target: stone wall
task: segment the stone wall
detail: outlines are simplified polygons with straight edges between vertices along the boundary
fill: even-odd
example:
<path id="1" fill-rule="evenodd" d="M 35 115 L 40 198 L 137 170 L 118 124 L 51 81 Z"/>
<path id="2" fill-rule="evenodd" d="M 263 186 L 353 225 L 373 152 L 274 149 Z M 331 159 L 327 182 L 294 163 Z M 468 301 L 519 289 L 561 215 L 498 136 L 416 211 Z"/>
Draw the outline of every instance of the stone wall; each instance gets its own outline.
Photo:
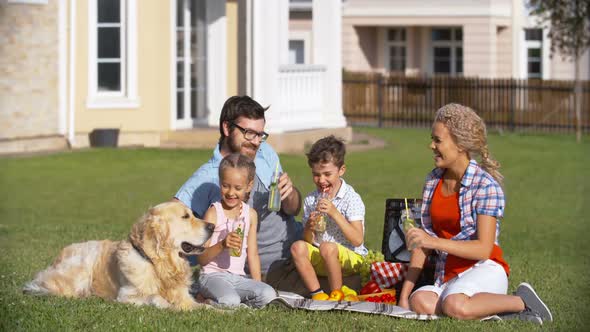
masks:
<path id="1" fill-rule="evenodd" d="M 56 135 L 59 130 L 58 93 L 58 0 L 50 0 L 45 4 L 31 4 L 9 3 L 5 0 L 0 0 L 0 140 L 29 137 Z"/>

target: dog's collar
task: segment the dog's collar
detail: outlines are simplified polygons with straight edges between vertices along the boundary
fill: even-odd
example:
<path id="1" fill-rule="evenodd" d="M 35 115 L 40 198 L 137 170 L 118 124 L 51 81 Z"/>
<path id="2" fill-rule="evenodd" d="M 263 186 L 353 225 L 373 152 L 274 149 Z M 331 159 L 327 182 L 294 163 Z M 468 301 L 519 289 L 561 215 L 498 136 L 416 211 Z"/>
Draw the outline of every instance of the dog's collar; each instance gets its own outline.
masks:
<path id="1" fill-rule="evenodd" d="M 136 246 L 136 244 L 132 241 L 130 241 L 130 242 L 132 246 L 139 254 L 141 256 L 146 260 L 152 264 L 153 264 L 152 260 L 150 259 L 140 247 Z"/>

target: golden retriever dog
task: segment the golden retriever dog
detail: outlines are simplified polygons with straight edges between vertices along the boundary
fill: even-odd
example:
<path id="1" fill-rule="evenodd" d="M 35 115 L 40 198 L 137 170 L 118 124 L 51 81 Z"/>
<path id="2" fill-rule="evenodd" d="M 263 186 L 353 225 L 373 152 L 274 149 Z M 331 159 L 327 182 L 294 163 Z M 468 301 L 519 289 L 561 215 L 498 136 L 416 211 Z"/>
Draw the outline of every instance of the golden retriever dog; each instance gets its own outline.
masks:
<path id="1" fill-rule="evenodd" d="M 206 305 L 198 302 L 188 293 L 192 280 L 192 271 L 185 256 L 203 253 L 203 246 L 213 232 L 214 225 L 194 217 L 192 211 L 180 202 L 166 202 L 152 208 L 134 224 L 127 240 L 115 242 L 109 240 L 84 242 L 70 245 L 63 249 L 58 257 L 49 268 L 38 273 L 34 280 L 25 285 L 23 291 L 28 294 L 39 295 L 49 294 L 77 298 L 96 296 L 109 300 L 140 305 L 152 305 L 162 308 L 188 310 Z"/>

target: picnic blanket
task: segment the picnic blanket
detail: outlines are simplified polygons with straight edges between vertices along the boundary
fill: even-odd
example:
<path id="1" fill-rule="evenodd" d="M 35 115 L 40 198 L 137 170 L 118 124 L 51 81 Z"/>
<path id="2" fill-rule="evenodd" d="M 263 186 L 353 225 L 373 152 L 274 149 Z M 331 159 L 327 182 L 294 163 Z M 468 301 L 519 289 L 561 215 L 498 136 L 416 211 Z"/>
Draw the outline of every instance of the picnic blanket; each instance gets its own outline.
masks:
<path id="1" fill-rule="evenodd" d="M 434 315 L 419 314 L 397 306 L 389 304 L 369 302 L 331 301 L 322 301 L 307 299 L 297 294 L 283 291 L 279 291 L 279 296 L 269 304 L 276 305 L 281 305 L 291 309 L 302 309 L 312 311 L 323 311 L 338 310 L 382 315 L 400 318 L 419 320 L 431 320 L 438 319 L 438 316 Z"/>
<path id="2" fill-rule="evenodd" d="M 323 311 L 338 310 L 390 316 L 391 317 L 426 321 L 439 319 L 440 317 L 436 315 L 420 314 L 414 312 L 395 305 L 380 303 L 369 302 L 331 301 L 320 301 L 305 298 L 297 294 L 289 292 L 278 291 L 278 297 L 271 301 L 268 305 L 278 305 L 286 307 L 290 309 L 302 309 L 312 311 Z M 512 320 L 519 319 L 517 314 L 508 314 L 504 315 L 493 315 L 482 318 L 480 321 L 493 321 Z"/>

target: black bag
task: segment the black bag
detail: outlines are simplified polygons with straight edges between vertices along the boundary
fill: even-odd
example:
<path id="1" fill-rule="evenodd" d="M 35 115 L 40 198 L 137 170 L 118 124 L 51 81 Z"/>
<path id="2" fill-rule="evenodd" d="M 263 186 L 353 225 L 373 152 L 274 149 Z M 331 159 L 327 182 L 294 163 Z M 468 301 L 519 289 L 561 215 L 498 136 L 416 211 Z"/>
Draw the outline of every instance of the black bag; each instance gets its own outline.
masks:
<path id="1" fill-rule="evenodd" d="M 401 262 L 408 263 L 410 259 L 410 252 L 406 249 L 405 234 L 402 225 L 402 216 L 406 216 L 406 208 L 405 199 L 402 198 L 386 199 L 385 217 L 382 244 L 382 252 L 386 261 L 393 262 Z M 407 199 L 409 211 L 417 226 L 421 226 L 421 210 L 422 199 Z"/>

